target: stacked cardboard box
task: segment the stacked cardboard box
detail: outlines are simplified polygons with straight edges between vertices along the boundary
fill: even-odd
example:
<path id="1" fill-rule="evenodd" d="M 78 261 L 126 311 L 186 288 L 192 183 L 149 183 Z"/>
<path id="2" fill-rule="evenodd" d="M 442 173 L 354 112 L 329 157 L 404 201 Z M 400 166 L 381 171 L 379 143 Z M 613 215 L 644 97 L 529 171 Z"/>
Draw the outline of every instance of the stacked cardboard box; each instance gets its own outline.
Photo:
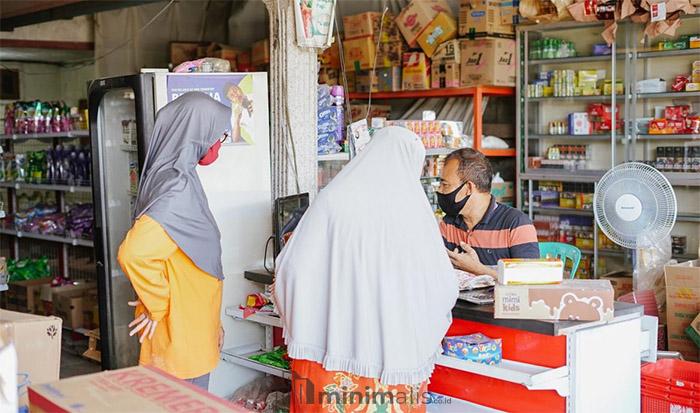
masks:
<path id="1" fill-rule="evenodd" d="M 92 282 L 50 288 L 42 293 L 42 300 L 51 302 L 52 311 L 54 315 L 61 318 L 65 327 L 72 329 L 91 327 L 94 325 L 94 309 L 97 304 L 97 299 L 96 284 Z M 93 318 L 86 322 L 85 317 L 85 310 L 89 311 Z"/>
<path id="2" fill-rule="evenodd" d="M 44 309 L 40 297 L 42 286 L 46 285 L 50 285 L 52 279 L 49 277 L 35 280 L 17 281 L 13 281 L 8 284 L 9 289 L 1 294 L 2 302 L 2 307 L 9 310 L 40 315 L 44 315 Z"/>
<path id="3" fill-rule="evenodd" d="M 371 69 L 374 65 L 375 55 L 377 59 L 376 67 L 381 68 L 385 67 L 400 66 L 402 53 L 406 49 L 392 15 L 386 14 L 382 25 L 382 12 L 367 12 L 361 14 L 343 17 L 345 39 L 343 45 L 344 56 L 347 71 L 353 71 L 357 72 Z"/>
<path id="4" fill-rule="evenodd" d="M 263 68 L 270 63 L 270 44 L 269 39 L 264 39 L 259 41 L 254 42 L 251 49 L 251 63 L 254 68 Z"/>
<path id="5" fill-rule="evenodd" d="M 460 86 L 460 57 L 461 43 L 465 40 L 456 39 L 442 43 L 436 50 L 433 56 L 431 67 L 431 84 L 432 88 L 448 88 Z"/>
<path id="6" fill-rule="evenodd" d="M 700 361 L 700 350 L 690 338 L 684 332 L 700 311 L 700 260 L 696 260 L 674 265 L 667 265 L 665 268 L 666 290 L 668 349 L 674 351 L 679 351 L 687 361 Z"/>
<path id="7" fill-rule="evenodd" d="M 398 91 L 402 90 L 402 68 L 398 66 L 390 66 L 392 67 L 378 68 L 373 72 L 372 70 L 356 72 L 356 78 L 355 85 L 356 91 L 362 93 L 375 92 Z"/>
<path id="8" fill-rule="evenodd" d="M 480 85 L 503 86 L 514 87 L 516 80 L 515 63 L 516 59 L 515 52 L 515 41 L 511 39 L 489 38 L 481 38 L 483 39 L 465 40 L 460 43 L 461 72 L 460 81 L 461 87 L 468 87 Z"/>
<path id="9" fill-rule="evenodd" d="M 412 52 L 403 54 L 403 63 L 402 78 L 403 90 L 423 90 L 430 89 L 430 62 L 425 53 L 419 52 Z"/>
<path id="10" fill-rule="evenodd" d="M 485 0 L 462 0 L 460 5 L 459 20 L 459 36 L 472 38 L 489 36 L 509 38 L 514 38 L 514 30 L 513 21 L 517 13 L 517 11 L 513 1 Z"/>

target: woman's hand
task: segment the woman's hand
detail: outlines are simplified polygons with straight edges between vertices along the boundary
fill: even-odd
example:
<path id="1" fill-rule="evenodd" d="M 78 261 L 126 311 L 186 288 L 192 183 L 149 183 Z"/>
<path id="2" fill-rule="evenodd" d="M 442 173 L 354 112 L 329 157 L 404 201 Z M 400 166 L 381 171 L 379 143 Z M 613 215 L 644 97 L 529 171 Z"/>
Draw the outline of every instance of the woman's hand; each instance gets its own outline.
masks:
<path id="1" fill-rule="evenodd" d="M 140 344 L 144 342 L 146 338 L 151 339 L 153 335 L 158 324 L 158 321 L 153 320 L 144 312 L 135 318 L 128 326 L 130 328 L 136 324 L 136 327 L 130 331 L 129 336 L 132 336 L 136 334 L 140 331 L 142 331 L 139 340 Z M 128 305 L 134 307 L 144 307 L 140 300 L 128 302 Z"/>
<path id="2" fill-rule="evenodd" d="M 225 332 L 222 326 L 221 325 L 219 330 L 218 345 L 218 349 L 220 353 L 223 347 L 225 335 Z"/>

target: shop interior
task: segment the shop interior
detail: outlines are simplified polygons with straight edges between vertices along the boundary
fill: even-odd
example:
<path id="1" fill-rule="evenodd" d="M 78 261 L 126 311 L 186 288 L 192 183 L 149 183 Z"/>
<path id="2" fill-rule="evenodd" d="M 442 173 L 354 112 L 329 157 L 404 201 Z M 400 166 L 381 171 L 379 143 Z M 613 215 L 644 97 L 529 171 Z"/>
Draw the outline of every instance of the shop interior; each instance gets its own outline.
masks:
<path id="1" fill-rule="evenodd" d="M 60 340 L 41 344 L 33 376 L 18 374 L 19 405 L 31 411 L 30 386 L 138 365 L 139 339 L 129 336 L 135 293 L 117 261 L 118 248 L 132 224 L 142 170 L 157 111 L 187 91 L 199 90 L 233 108 L 232 84 L 245 98 L 234 135 L 222 148 L 218 168 L 197 168 L 220 232 L 225 276 L 220 320 L 225 334 L 219 363 L 211 376 L 208 391 L 247 411 L 288 412 L 291 372 L 282 334 L 283 323 L 271 300 L 276 256 L 282 248 L 287 227 L 362 149 L 373 132 L 392 125 L 415 131 L 426 149 L 420 183 L 437 220 L 443 217 L 437 194 L 446 157 L 459 148 L 473 148 L 487 157 L 494 170 L 491 193 L 496 202 L 521 210 L 534 224 L 542 260 L 554 259 L 562 265 L 552 279 L 539 284 L 584 280 L 606 308 L 586 319 L 589 301 L 575 315 L 547 320 L 523 313 L 499 316 L 499 288 L 514 288 L 499 277 L 483 290 L 465 280 L 428 389 L 432 396 L 427 411 L 672 411 L 672 405 L 698 411 L 700 335 L 700 4 L 697 0 L 639 2 L 440 0 L 329 0 L 325 31 L 303 44 L 301 1 L 277 0 L 0 1 L 0 109 L 4 124 L 0 147 L 0 311 L 39 315 Z M 498 356 L 480 353 L 478 361 L 449 353 L 453 346 L 477 346 L 483 342 L 459 341 L 475 334 L 498 346 Z M 639 215 L 624 222 L 624 207 L 631 192 Z M 611 377 L 596 376 L 597 369 L 615 369 Z M 494 394 L 493 386 L 514 396 L 506 398 Z M 412 29 L 409 16 L 427 27 Z M 634 13 L 621 18 L 623 7 L 633 7 Z"/>

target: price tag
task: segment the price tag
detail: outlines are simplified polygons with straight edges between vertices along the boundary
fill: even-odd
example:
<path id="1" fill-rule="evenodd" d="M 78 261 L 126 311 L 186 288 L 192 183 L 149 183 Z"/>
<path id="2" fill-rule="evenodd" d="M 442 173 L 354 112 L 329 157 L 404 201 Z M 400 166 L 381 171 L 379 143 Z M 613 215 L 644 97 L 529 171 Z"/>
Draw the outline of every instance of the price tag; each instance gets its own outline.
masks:
<path id="1" fill-rule="evenodd" d="M 667 13 L 666 12 L 666 3 L 655 3 L 651 5 L 650 13 L 651 15 L 651 21 L 653 22 L 666 20 Z"/>

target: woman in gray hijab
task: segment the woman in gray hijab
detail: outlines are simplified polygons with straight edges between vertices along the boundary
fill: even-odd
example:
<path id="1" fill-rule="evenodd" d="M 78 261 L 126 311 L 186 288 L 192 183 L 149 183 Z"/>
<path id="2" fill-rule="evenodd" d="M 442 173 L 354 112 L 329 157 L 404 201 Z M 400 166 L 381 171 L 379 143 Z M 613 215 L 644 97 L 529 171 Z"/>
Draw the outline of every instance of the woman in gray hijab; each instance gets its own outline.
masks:
<path id="1" fill-rule="evenodd" d="M 152 138 L 149 142 L 139 187 L 134 216 L 135 221 L 119 249 L 118 260 L 138 296 L 138 301 L 130 302 L 136 309 L 130 335 L 139 334 L 141 343 L 140 364 L 154 366 L 206 389 L 208 385 L 209 374 L 217 364 L 223 335 L 220 324 L 220 313 L 223 275 L 221 260 L 220 234 L 196 171 L 197 164 L 208 165 L 216 160 L 220 146 L 230 130 L 230 109 L 203 93 L 191 92 L 181 96 L 158 111 Z"/>

